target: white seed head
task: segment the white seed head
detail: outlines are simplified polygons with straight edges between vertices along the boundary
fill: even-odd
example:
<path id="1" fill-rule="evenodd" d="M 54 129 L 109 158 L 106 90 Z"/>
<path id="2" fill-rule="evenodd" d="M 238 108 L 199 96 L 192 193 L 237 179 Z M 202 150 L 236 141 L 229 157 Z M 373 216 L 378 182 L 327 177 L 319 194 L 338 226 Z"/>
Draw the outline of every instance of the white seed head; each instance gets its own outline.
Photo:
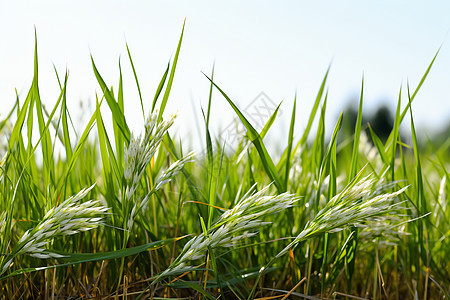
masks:
<path id="1" fill-rule="evenodd" d="M 128 193 L 127 194 L 127 199 L 130 199 L 134 193 L 146 167 L 158 149 L 163 138 L 174 122 L 175 116 L 172 116 L 166 121 L 157 122 L 158 118 L 156 112 L 147 119 L 145 127 L 146 131 L 144 137 L 139 136 L 136 138 L 132 135 L 128 148 L 125 152 L 124 162 L 125 166 L 124 171 L 124 176 L 127 182 Z"/>
<path id="2" fill-rule="evenodd" d="M 195 161 L 194 160 L 195 154 L 192 152 L 187 155 L 174 163 L 157 178 L 155 182 L 155 186 L 154 190 L 159 190 L 164 184 L 169 182 L 170 181 L 182 170 L 186 163 Z"/>
<path id="3" fill-rule="evenodd" d="M 294 195 L 286 193 L 274 196 L 267 196 L 266 194 L 270 186 L 267 186 L 258 192 L 252 194 L 254 186 L 242 197 L 234 207 L 223 213 L 211 227 L 206 235 L 203 233 L 194 237 L 186 243 L 180 255 L 167 270 L 161 273 L 160 277 L 169 275 L 176 274 L 182 270 L 186 270 L 185 266 L 187 262 L 201 258 L 205 255 L 208 248 L 216 249 L 222 247 L 231 247 L 244 239 L 249 238 L 257 234 L 259 228 L 270 223 L 261 221 L 260 218 L 270 214 L 277 213 L 292 206 L 299 199 Z"/>
<path id="4" fill-rule="evenodd" d="M 58 255 L 45 250 L 44 248 L 54 237 L 71 235 L 96 228 L 100 224 L 107 209 L 109 209 L 99 204 L 99 201 L 88 201 L 84 203 L 79 202 L 83 198 L 93 189 L 94 185 L 90 187 L 82 190 L 77 194 L 70 197 L 59 205 L 50 209 L 45 216 L 34 229 L 28 230 L 22 236 L 19 241 L 18 247 L 21 247 L 17 254 L 27 254 L 39 258 L 43 258 L 58 257 Z"/>
<path id="5" fill-rule="evenodd" d="M 400 209 L 400 202 L 393 202 L 396 197 L 405 191 L 406 187 L 392 193 L 376 194 L 383 191 L 383 186 L 382 181 L 377 183 L 370 175 L 359 180 L 356 184 L 348 186 L 342 191 L 331 199 L 323 209 L 316 215 L 314 219 L 306 224 L 304 230 L 297 235 L 296 239 L 281 251 L 276 257 L 279 257 L 286 253 L 294 245 L 304 240 L 310 236 L 326 232 L 334 232 L 342 230 L 350 226 L 369 227 L 372 222 L 387 222 L 387 215 L 395 213 Z"/>

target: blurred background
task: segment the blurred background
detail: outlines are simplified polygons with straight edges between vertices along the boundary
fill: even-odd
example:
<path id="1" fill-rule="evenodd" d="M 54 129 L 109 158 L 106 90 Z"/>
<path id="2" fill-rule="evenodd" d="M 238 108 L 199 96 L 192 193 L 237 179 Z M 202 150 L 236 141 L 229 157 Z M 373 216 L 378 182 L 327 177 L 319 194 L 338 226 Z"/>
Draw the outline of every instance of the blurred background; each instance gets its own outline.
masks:
<path id="1" fill-rule="evenodd" d="M 143 121 L 138 94 L 126 49 L 128 42 L 140 83 L 144 102 L 148 113 L 156 89 L 169 61 L 173 58 L 185 17 L 186 26 L 174 83 L 166 112 L 178 112 L 177 134 L 196 148 L 201 147 L 204 139 L 201 107 L 206 108 L 209 94 L 209 81 L 202 73 L 210 74 L 215 63 L 214 80 L 240 108 L 249 111 L 257 105 L 262 92 L 268 106 L 282 102 L 281 114 L 267 138 L 277 142 L 285 142 L 294 98 L 297 94 L 296 138 L 305 127 L 315 98 L 327 69 L 331 65 L 328 83 L 327 133 L 331 132 L 342 109 L 350 116 L 357 108 L 362 79 L 364 75 L 364 119 L 386 127 L 395 110 L 400 86 L 406 94 L 407 82 L 415 89 L 437 51 L 441 49 L 434 65 L 413 105 L 416 127 L 423 136 L 448 135 L 450 112 L 449 82 L 450 78 L 450 1 L 375 1 L 229 1 L 0 1 L 0 119 L 4 118 L 14 104 L 17 92 L 21 101 L 25 98 L 33 77 L 34 31 L 36 27 L 38 43 L 40 94 L 48 108 L 56 102 L 59 92 L 54 66 L 61 76 L 69 69 L 68 104 L 76 125 L 81 131 L 95 106 L 95 96 L 102 95 L 92 70 L 90 53 L 107 84 L 117 90 L 119 76 L 118 65 L 120 57 L 124 77 L 125 111 L 130 127 L 136 134 L 142 131 Z M 235 115 L 221 95 L 214 91 L 211 126 L 217 137 L 229 128 Z M 402 99 L 403 107 L 407 102 L 407 96 Z"/>

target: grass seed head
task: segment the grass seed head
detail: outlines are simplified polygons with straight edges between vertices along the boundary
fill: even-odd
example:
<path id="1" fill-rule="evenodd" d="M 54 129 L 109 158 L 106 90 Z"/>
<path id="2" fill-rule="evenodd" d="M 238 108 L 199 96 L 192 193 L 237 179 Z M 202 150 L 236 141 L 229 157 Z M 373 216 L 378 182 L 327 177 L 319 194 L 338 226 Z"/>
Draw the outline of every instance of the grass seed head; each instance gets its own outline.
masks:
<path id="1" fill-rule="evenodd" d="M 174 163 L 166 170 L 156 179 L 155 184 L 154 190 L 158 190 L 165 184 L 169 182 L 182 170 L 186 163 L 193 162 L 195 156 L 194 152 L 192 152 L 179 160 L 178 160 Z"/>
<path id="2" fill-rule="evenodd" d="M 124 162 L 125 166 L 124 171 L 124 176 L 127 182 L 128 189 L 127 194 L 128 200 L 133 195 L 144 172 L 146 167 L 156 152 L 164 136 L 167 132 L 174 122 L 175 116 L 172 116 L 166 121 L 157 122 L 157 113 L 155 113 L 150 116 L 145 125 L 146 129 L 144 137 L 139 136 L 136 138 L 132 135 L 130 143 L 127 150 L 125 152 Z"/>
<path id="3" fill-rule="evenodd" d="M 59 205 L 49 210 L 35 228 L 27 230 L 20 239 L 17 246 L 13 250 L 10 259 L 3 265 L 1 273 L 5 272 L 11 264 L 14 257 L 20 254 L 26 254 L 38 258 L 44 259 L 61 257 L 62 256 L 45 249 L 52 239 L 57 237 L 71 235 L 96 228 L 100 225 L 103 218 L 108 208 L 99 204 L 99 201 L 89 201 L 82 203 L 79 202 L 92 190 L 95 185 L 90 187 L 82 190 L 77 194 L 69 198 Z"/>
<path id="4" fill-rule="evenodd" d="M 310 237 L 322 233 L 340 231 L 351 226 L 361 227 L 366 228 L 375 222 L 379 225 L 388 222 L 390 215 L 396 213 L 400 209 L 399 202 L 393 202 L 395 197 L 403 193 L 407 186 L 395 192 L 378 194 L 385 189 L 382 181 L 377 181 L 370 175 L 359 180 L 356 184 L 348 186 L 330 200 L 322 210 L 315 216 L 313 220 L 307 223 L 302 231 L 297 235 L 296 239 L 275 256 L 278 257 L 282 256 L 292 247 Z"/>
<path id="5" fill-rule="evenodd" d="M 299 199 L 294 195 L 286 193 L 274 196 L 269 196 L 265 195 L 270 187 L 270 185 L 253 194 L 251 194 L 255 187 L 254 185 L 231 210 L 230 209 L 220 216 L 207 232 L 196 236 L 186 243 L 180 255 L 159 277 L 177 274 L 186 270 L 186 266 L 189 261 L 195 260 L 204 257 L 208 248 L 216 249 L 222 247 L 231 247 L 243 239 L 251 237 L 257 234 L 259 228 L 272 222 L 262 222 L 260 218 L 272 214 L 277 213 L 292 206 Z"/>

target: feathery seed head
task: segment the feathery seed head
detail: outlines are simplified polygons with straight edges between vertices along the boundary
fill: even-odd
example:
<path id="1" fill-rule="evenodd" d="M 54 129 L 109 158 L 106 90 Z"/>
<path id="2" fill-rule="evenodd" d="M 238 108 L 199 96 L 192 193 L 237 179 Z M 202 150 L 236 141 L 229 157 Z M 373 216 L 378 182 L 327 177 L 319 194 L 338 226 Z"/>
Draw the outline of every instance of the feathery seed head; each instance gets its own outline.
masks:
<path id="1" fill-rule="evenodd" d="M 140 180 L 144 172 L 146 167 L 156 152 L 162 140 L 162 139 L 174 122 L 175 116 L 171 116 L 167 121 L 157 122 L 158 118 L 156 113 L 150 116 L 145 125 L 146 131 L 144 137 L 138 136 L 136 139 L 133 134 L 129 145 L 125 152 L 124 163 L 125 165 L 124 176 L 127 182 L 129 189 L 127 194 L 127 198 L 130 199 L 132 195 L 135 191 Z"/>
<path id="2" fill-rule="evenodd" d="M 383 191 L 384 184 L 380 181 L 376 182 L 370 175 L 361 179 L 355 184 L 351 184 L 338 194 L 332 198 L 322 210 L 316 215 L 314 219 L 306 224 L 304 230 L 297 236 L 295 240 L 282 250 L 276 257 L 280 257 L 284 254 L 293 246 L 313 235 L 326 232 L 334 232 L 339 231 L 350 226 L 367 227 L 374 222 L 386 222 L 389 215 L 395 213 L 401 208 L 399 202 L 393 202 L 396 197 L 405 191 L 406 187 L 392 193 L 378 194 Z"/>
<path id="3" fill-rule="evenodd" d="M 165 183 L 167 183 L 172 180 L 172 178 L 176 176 L 183 168 L 185 164 L 189 162 L 193 162 L 195 156 L 194 152 L 192 152 L 187 155 L 174 163 L 157 178 L 155 182 L 155 186 L 154 188 L 155 190 L 159 190 Z"/>
<path id="4" fill-rule="evenodd" d="M 48 252 L 44 248 L 50 241 L 50 239 L 60 236 L 70 235 L 96 228 L 100 224 L 103 217 L 97 217 L 104 215 L 107 210 L 105 206 L 99 205 L 99 201 L 89 201 L 82 203 L 78 202 L 89 193 L 95 185 L 90 187 L 82 190 L 77 194 L 68 198 L 68 199 L 59 205 L 51 209 L 34 229 L 28 230 L 24 233 L 19 242 L 20 249 L 17 254 L 28 254 L 38 258 L 44 258 L 57 257 L 57 254 Z"/>
<path id="5" fill-rule="evenodd" d="M 204 256 L 209 247 L 216 249 L 220 247 L 231 247 L 241 240 L 254 236 L 260 227 L 272 223 L 260 221 L 260 218 L 270 214 L 277 213 L 292 206 L 299 199 L 294 195 L 286 193 L 274 196 L 269 196 L 265 195 L 270 187 L 270 185 L 253 194 L 251 194 L 255 187 L 254 185 L 231 210 L 230 209 L 220 216 L 216 222 L 211 227 L 206 234 L 201 234 L 193 238 L 186 243 L 180 256 L 172 263 L 170 267 L 161 274 L 160 277 L 177 274 L 186 271 L 186 262 L 198 259 Z"/>
<path id="6" fill-rule="evenodd" d="M 99 204 L 99 201 L 89 201 L 82 203 L 79 202 L 83 198 L 92 190 L 95 185 L 90 187 L 82 190 L 77 194 L 70 197 L 59 205 L 50 209 L 45 215 L 35 228 L 27 230 L 20 239 L 17 245 L 13 250 L 6 258 L 6 263 L 0 265 L 1 268 L 0 275 L 4 273 L 10 267 L 15 256 L 22 254 L 26 254 L 41 259 L 58 258 L 63 256 L 45 249 L 50 242 L 55 237 L 71 235 L 96 228 L 101 222 L 108 208 Z"/>

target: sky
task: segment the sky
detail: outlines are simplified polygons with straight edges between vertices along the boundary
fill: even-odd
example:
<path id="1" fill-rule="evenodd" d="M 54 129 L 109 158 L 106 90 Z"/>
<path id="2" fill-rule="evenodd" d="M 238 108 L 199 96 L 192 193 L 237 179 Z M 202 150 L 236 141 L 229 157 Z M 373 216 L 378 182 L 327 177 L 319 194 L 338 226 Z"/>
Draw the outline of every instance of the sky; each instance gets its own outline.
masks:
<path id="1" fill-rule="evenodd" d="M 142 131 L 143 118 L 138 95 L 126 49 L 129 45 L 141 87 L 146 113 L 148 113 L 155 92 L 169 60 L 173 59 L 184 21 L 186 25 L 173 87 L 166 112 L 178 114 L 176 131 L 180 137 L 191 140 L 194 145 L 203 139 L 203 122 L 201 109 L 208 105 L 209 81 L 202 73 L 210 74 L 215 63 L 214 81 L 243 109 L 253 106 L 261 92 L 276 106 L 282 101 L 280 117 L 271 130 L 274 140 L 285 139 L 294 97 L 297 96 L 296 137 L 300 136 L 305 125 L 326 70 L 330 67 L 328 84 L 327 131 L 331 132 L 341 110 L 356 103 L 364 76 L 364 113 L 371 114 L 382 103 L 395 110 L 399 88 L 409 83 L 412 89 L 416 87 L 436 52 L 440 50 L 434 65 L 412 107 L 417 129 L 431 133 L 443 129 L 450 120 L 450 96 L 449 90 L 450 70 L 450 1 L 188 1 L 30 1 L 0 1 L 0 120 L 14 104 L 16 89 L 22 102 L 30 86 L 33 74 L 34 29 L 37 33 L 39 64 L 39 88 L 44 104 L 50 107 L 57 101 L 59 90 L 53 65 L 62 76 L 68 68 L 68 106 L 80 131 L 94 106 L 96 94 L 102 95 L 89 62 L 92 55 L 99 70 L 108 85 L 117 88 L 119 76 L 118 65 L 120 57 L 124 78 L 125 110 L 130 128 L 137 134 Z M 213 97 L 211 126 L 216 135 L 221 134 L 235 116 L 225 99 L 215 90 Z M 110 116 L 104 109 L 106 123 Z"/>

